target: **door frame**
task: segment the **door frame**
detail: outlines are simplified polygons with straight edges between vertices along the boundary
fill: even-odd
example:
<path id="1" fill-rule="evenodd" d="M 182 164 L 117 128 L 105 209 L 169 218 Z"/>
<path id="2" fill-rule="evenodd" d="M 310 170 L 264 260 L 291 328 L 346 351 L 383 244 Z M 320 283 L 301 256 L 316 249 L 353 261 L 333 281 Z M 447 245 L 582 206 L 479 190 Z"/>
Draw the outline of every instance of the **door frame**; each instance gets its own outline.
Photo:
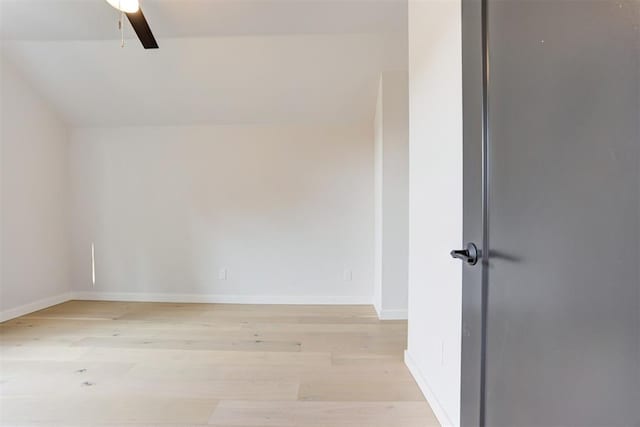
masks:
<path id="1" fill-rule="evenodd" d="M 485 426 L 485 384 L 486 338 L 489 262 L 489 179 L 490 139 L 488 123 L 489 114 L 488 107 L 489 67 L 488 0 L 462 0 L 462 34 L 463 118 L 463 192 L 464 196 L 463 233 L 464 244 L 474 242 L 480 250 L 480 262 L 474 266 L 463 263 L 462 304 L 462 333 L 460 422 L 462 426 Z"/>

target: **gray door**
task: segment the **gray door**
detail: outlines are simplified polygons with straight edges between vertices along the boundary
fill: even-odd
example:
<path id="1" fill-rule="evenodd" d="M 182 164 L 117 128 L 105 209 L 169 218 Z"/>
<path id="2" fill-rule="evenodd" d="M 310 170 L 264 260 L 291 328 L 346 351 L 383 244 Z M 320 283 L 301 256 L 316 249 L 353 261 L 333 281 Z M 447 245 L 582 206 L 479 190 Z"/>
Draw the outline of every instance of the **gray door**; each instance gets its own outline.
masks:
<path id="1" fill-rule="evenodd" d="M 463 425 L 514 426 L 640 426 L 640 1 L 486 0 L 483 5 L 473 0 L 463 0 L 464 77 L 465 149 L 465 175 L 465 239 L 485 247 L 481 264 L 464 266 L 463 314 L 462 417 Z"/>

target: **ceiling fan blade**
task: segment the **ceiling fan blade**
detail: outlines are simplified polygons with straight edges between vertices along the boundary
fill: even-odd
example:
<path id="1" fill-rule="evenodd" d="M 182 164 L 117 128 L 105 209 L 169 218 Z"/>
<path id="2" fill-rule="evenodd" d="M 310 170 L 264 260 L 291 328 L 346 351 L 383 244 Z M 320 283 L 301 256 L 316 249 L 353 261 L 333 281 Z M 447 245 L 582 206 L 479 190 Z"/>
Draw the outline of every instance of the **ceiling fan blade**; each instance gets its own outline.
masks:
<path id="1" fill-rule="evenodd" d="M 137 12 L 131 13 L 126 13 L 127 16 L 131 24 L 142 44 L 145 49 L 156 49 L 159 47 L 144 15 L 141 8 Z"/>

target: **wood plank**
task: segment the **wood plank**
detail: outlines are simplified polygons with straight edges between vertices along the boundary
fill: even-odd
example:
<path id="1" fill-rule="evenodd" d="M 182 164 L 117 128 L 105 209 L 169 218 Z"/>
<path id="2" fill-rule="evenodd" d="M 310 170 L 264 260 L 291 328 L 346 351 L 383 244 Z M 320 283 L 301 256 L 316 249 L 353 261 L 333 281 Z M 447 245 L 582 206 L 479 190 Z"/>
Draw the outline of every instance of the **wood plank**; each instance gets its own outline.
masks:
<path id="1" fill-rule="evenodd" d="M 239 426 L 320 427 L 361 426 L 359 427 L 426 427 L 439 425 L 426 402 L 299 402 L 264 402 L 242 401 L 223 401 L 218 405 L 209 421 L 213 425 Z"/>
<path id="2" fill-rule="evenodd" d="M 217 404 L 216 400 L 202 399 L 164 398 L 151 398 L 136 396 L 121 395 L 109 397 L 78 397 L 70 398 L 66 396 L 58 397 L 20 397 L 16 398 L 8 397 L 0 397 L 0 405 L 2 409 L 1 420 L 3 425 L 10 425 L 44 423 L 58 423 L 62 424 L 79 423 L 86 425 L 93 425 L 103 423 L 115 423 L 126 424 L 149 423 L 159 425 L 166 423 L 205 423 L 210 417 Z"/>
<path id="3" fill-rule="evenodd" d="M 83 425 L 203 425 L 209 422 L 216 426 L 383 427 L 437 426 L 434 416 L 402 361 L 408 325 L 402 321 L 380 322 L 370 306 L 304 306 L 147 303 L 72 301 L 0 324 L 0 425 L 78 426 Z"/>

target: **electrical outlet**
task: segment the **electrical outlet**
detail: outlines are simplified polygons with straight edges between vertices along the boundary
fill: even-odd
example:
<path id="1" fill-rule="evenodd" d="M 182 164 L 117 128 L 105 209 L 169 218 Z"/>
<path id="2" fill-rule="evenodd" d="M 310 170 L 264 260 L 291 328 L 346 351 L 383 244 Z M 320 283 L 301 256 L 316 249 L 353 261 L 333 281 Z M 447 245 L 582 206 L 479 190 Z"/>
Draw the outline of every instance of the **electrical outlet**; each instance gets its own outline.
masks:
<path id="1" fill-rule="evenodd" d="M 343 277 L 344 281 L 352 281 L 353 277 L 352 270 L 348 269 L 345 269 L 343 273 Z"/>
<path id="2" fill-rule="evenodd" d="M 222 269 L 220 269 L 219 272 L 218 276 L 219 280 L 227 281 L 227 269 L 225 268 Z"/>

